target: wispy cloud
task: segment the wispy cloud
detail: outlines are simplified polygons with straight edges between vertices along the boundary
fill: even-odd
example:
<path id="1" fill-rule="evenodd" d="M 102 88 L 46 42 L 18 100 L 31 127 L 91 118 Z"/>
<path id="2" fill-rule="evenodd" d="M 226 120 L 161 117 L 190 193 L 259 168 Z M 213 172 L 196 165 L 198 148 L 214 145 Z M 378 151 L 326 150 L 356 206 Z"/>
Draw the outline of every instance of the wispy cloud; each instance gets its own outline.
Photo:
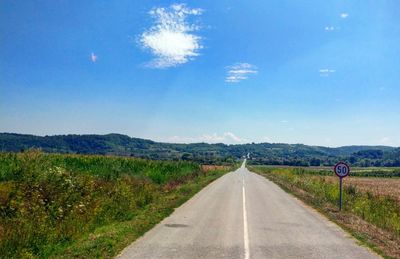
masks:
<path id="1" fill-rule="evenodd" d="M 325 69 L 320 69 L 319 72 L 320 76 L 329 76 L 337 71 L 333 69 L 323 68 Z"/>
<path id="2" fill-rule="evenodd" d="M 95 55 L 92 51 L 90 58 L 93 63 L 95 63 L 97 60 L 98 59 L 97 55 Z"/>
<path id="3" fill-rule="evenodd" d="M 385 136 L 386 137 L 382 137 L 379 142 L 380 142 L 380 144 L 388 145 L 391 141 L 391 139 L 389 137 Z"/>
<path id="4" fill-rule="evenodd" d="M 332 31 L 339 30 L 340 28 L 339 27 L 331 26 L 325 26 L 324 30 L 329 32 Z"/>
<path id="5" fill-rule="evenodd" d="M 193 9 L 189 8 L 184 4 L 174 4 L 167 8 L 153 8 L 149 13 L 155 20 L 155 24 L 141 34 L 139 42 L 142 47 L 151 51 L 151 52 L 155 57 L 148 65 L 154 68 L 165 68 L 177 66 L 177 65 L 186 63 L 190 60 L 199 55 L 199 50 L 203 47 L 200 43 L 201 37 L 192 33 L 199 30 L 199 26 L 192 24 L 187 21 L 189 16 L 197 16 L 202 14 L 203 10 L 201 9 Z"/>
<path id="6" fill-rule="evenodd" d="M 272 141 L 271 137 L 267 136 L 264 136 L 262 139 L 263 142 L 272 142 Z"/>
<path id="7" fill-rule="evenodd" d="M 223 134 L 219 134 L 215 133 L 211 134 L 204 134 L 200 136 L 196 137 L 190 137 L 174 136 L 170 138 L 168 138 L 167 142 L 182 143 L 196 143 L 200 142 L 211 143 L 220 143 L 233 144 L 242 143 L 246 142 L 246 139 L 239 137 L 233 133 L 231 132 L 224 132 Z"/>
<path id="8" fill-rule="evenodd" d="M 350 15 L 347 13 L 341 13 L 340 16 L 341 18 L 345 19 Z"/>
<path id="9" fill-rule="evenodd" d="M 257 67 L 251 64 L 247 63 L 236 63 L 235 65 L 229 66 L 226 68 L 228 69 L 226 79 L 225 77 L 225 82 L 232 83 L 237 83 L 244 80 L 248 79 L 248 76 L 252 74 L 256 74 L 259 72 L 258 71 Z"/>
<path id="10" fill-rule="evenodd" d="M 230 143 L 232 143 L 230 142 L 240 143 L 245 141 L 245 139 L 239 137 L 234 134 L 235 133 L 229 132 L 225 132 L 221 135 L 216 134 L 218 133 L 210 134 L 211 135 L 206 134 L 200 137 L 206 142 L 211 143 L 223 142 Z"/>

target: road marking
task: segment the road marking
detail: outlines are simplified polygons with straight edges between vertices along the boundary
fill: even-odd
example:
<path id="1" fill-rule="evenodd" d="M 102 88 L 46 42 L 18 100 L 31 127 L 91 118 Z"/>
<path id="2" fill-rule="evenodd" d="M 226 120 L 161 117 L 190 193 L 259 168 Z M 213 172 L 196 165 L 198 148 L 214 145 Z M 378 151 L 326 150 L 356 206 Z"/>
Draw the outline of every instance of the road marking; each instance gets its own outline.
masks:
<path id="1" fill-rule="evenodd" d="M 250 257 L 249 241 L 248 230 L 247 220 L 246 201 L 245 189 L 244 174 L 243 177 L 242 193 L 243 201 L 243 211 L 244 229 L 244 257 L 245 259 L 249 259 Z"/>

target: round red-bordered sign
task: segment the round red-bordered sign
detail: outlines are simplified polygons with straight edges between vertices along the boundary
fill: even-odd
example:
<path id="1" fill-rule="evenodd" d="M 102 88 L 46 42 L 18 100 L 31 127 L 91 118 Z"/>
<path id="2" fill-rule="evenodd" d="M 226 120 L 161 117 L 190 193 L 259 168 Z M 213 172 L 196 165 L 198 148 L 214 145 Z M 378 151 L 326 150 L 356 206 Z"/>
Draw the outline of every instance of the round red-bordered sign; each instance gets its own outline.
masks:
<path id="1" fill-rule="evenodd" d="M 348 176 L 350 172 L 350 167 L 344 162 L 338 162 L 334 167 L 334 171 L 337 176 L 341 178 Z"/>

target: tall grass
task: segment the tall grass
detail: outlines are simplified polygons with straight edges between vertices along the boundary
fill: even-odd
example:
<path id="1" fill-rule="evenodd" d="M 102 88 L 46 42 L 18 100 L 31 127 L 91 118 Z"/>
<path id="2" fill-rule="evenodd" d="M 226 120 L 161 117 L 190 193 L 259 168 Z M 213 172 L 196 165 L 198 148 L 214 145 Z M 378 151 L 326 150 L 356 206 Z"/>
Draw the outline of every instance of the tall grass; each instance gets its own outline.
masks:
<path id="1" fill-rule="evenodd" d="M 0 153 L 0 182 L 9 181 L 17 181 L 26 179 L 26 177 L 37 178 L 53 174 L 52 170 L 59 170 L 60 168 L 74 176 L 79 175 L 88 175 L 107 180 L 114 180 L 119 178 L 124 175 L 127 176 L 148 177 L 155 182 L 161 184 L 169 181 L 181 179 L 184 176 L 190 175 L 201 168 L 196 163 L 186 162 L 152 161 L 148 160 L 131 158 L 118 157 L 70 155 L 48 154 L 33 150 L 25 153 Z"/>
<path id="2" fill-rule="evenodd" d="M 0 257 L 47 257 L 52 254 L 56 246 L 65 246 L 81 237 L 83 233 L 88 233 L 99 227 L 113 223 L 131 220 L 145 207 L 162 200 L 164 194 L 180 184 L 204 174 L 198 164 L 187 162 L 170 162 L 150 161 L 139 159 L 97 156 L 46 154 L 36 151 L 31 151 L 24 153 L 0 153 Z"/>

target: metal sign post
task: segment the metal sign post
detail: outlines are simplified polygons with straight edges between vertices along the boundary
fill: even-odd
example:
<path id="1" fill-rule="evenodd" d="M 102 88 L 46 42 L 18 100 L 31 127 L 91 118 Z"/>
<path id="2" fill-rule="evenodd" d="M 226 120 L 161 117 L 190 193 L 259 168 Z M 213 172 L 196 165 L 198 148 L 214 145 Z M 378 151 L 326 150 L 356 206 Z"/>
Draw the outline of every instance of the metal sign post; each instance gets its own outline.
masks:
<path id="1" fill-rule="evenodd" d="M 343 197 L 342 192 L 342 181 L 344 177 L 348 176 L 350 172 L 350 168 L 347 164 L 343 162 L 339 162 L 334 166 L 334 170 L 335 174 L 339 177 L 340 181 L 339 182 L 340 193 L 339 198 L 339 208 L 340 212 L 342 208 L 342 201 Z"/>
<path id="2" fill-rule="evenodd" d="M 340 212 L 342 208 L 342 179 L 344 178 L 340 177 L 340 192 L 339 207 Z"/>

